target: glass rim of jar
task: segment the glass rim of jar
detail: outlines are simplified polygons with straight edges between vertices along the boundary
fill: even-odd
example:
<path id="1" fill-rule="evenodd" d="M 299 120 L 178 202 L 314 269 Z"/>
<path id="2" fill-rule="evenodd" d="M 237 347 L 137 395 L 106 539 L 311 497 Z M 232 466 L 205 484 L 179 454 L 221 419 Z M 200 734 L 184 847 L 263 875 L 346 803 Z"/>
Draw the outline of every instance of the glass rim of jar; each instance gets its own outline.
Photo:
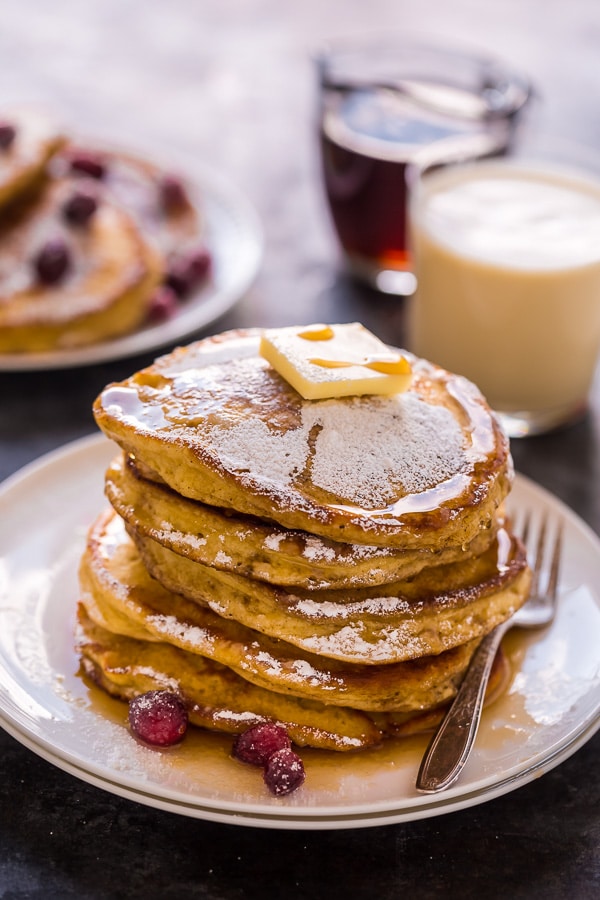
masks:
<path id="1" fill-rule="evenodd" d="M 475 108 L 477 117 L 484 121 L 513 118 L 518 115 L 536 94 L 532 81 L 520 70 L 494 54 L 456 44 L 443 44 L 413 36 L 391 32 L 374 32 L 358 36 L 333 39 L 323 42 L 314 49 L 312 55 L 322 90 L 350 91 L 379 87 L 402 91 L 413 97 L 409 79 L 429 81 L 437 74 L 439 79 L 451 77 L 454 87 L 462 87 L 470 91 L 480 102 Z M 345 74 L 341 63 L 360 60 L 376 66 L 373 75 Z M 394 66 L 414 65 L 413 74 L 385 76 L 384 60 L 387 53 L 394 54 Z M 398 50 L 403 50 L 403 57 L 398 61 Z M 466 85 L 466 75 L 473 79 Z M 371 53 L 377 51 L 376 59 Z"/>

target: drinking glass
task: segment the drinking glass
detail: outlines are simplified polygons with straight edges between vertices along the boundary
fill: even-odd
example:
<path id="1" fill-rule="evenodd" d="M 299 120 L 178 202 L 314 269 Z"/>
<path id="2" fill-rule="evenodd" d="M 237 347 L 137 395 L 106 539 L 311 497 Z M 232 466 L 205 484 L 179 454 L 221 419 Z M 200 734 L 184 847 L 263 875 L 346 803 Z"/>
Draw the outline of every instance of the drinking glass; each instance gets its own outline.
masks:
<path id="1" fill-rule="evenodd" d="M 513 140 L 517 122 L 532 94 L 529 80 L 497 59 L 399 38 L 389 37 L 330 45 L 317 54 L 320 95 L 319 127 L 323 180 L 331 216 L 347 266 L 353 273 L 383 292 L 409 295 L 415 290 L 415 279 L 407 236 L 406 208 L 409 171 L 415 166 L 440 165 L 457 158 L 470 159 L 503 153 Z"/>
<path id="2" fill-rule="evenodd" d="M 422 172 L 413 189 L 411 203 L 411 237 L 418 288 L 410 303 L 409 346 L 417 353 L 475 382 L 498 414 L 512 437 L 544 433 L 577 420 L 585 411 L 600 349 L 600 160 L 598 154 L 567 142 L 540 137 L 507 157 Z"/>

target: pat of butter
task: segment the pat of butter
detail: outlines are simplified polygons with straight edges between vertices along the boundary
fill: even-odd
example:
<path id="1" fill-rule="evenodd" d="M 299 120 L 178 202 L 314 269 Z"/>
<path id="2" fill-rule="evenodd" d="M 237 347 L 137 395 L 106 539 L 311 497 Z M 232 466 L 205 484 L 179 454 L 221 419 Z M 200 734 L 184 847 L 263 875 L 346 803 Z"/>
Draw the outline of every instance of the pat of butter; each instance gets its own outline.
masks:
<path id="1" fill-rule="evenodd" d="M 359 323 L 337 325 L 318 325 L 267 330 L 262 334 L 259 352 L 286 381 L 306 399 L 311 400 L 370 394 L 394 394 L 406 391 L 411 381 L 411 365 L 405 357 L 393 351 Z"/>

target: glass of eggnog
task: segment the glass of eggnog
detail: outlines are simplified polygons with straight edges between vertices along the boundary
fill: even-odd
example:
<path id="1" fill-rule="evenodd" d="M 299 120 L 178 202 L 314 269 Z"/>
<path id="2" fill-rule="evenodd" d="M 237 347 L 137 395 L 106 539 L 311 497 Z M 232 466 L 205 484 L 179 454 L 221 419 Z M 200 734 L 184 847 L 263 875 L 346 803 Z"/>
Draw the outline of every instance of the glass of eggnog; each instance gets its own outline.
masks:
<path id="1" fill-rule="evenodd" d="M 510 437 L 539 434 L 571 423 L 584 414 L 600 348 L 600 176 L 587 166 L 565 162 L 565 154 L 544 153 L 542 157 L 503 158 L 441 168 L 420 173 L 413 188 L 410 212 L 412 249 L 418 287 L 410 308 L 409 345 L 415 352 L 475 382 L 498 413 Z"/>

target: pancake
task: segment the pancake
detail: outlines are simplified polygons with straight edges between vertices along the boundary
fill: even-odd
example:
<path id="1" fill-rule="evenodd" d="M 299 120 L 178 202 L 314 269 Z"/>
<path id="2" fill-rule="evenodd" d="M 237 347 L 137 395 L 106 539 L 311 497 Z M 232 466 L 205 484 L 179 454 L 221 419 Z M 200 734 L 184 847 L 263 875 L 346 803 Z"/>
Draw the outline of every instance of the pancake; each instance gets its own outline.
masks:
<path id="1" fill-rule="evenodd" d="M 205 245 L 205 229 L 194 187 L 150 160 L 111 149 L 84 146 L 60 133 L 51 119 L 30 111 L 7 112 L 0 121 L 0 353 L 32 353 L 81 347 L 126 335 L 152 320 L 161 320 L 173 314 L 179 303 L 195 292 L 208 277 L 210 258 Z M 60 252 L 68 258 L 60 276 L 45 278 L 37 261 L 42 247 L 48 240 L 61 243 Z M 62 204 L 77 193 L 92 194 L 99 206 L 90 218 L 67 218 Z"/>
<path id="2" fill-rule="evenodd" d="M 372 588 L 351 588 L 308 592 L 300 588 L 291 591 L 191 561 L 130 530 L 145 566 L 155 579 L 171 590 L 209 607 L 218 614 L 318 655 L 349 662 L 371 665 L 393 663 L 439 653 L 483 636 L 514 613 L 527 599 L 530 577 L 523 547 L 506 529 L 501 529 L 488 551 L 463 561 L 423 570 L 413 578 Z"/>
<path id="3" fill-rule="evenodd" d="M 488 529 L 481 531 L 468 546 L 448 546 L 436 551 L 419 549 L 398 551 L 391 547 L 336 542 L 298 530 L 292 531 L 257 518 L 237 514 L 182 497 L 166 486 L 144 479 L 137 470 L 134 460 L 118 455 L 106 471 L 105 492 L 114 509 L 138 535 L 152 539 L 168 549 L 195 562 L 282 586 L 303 587 L 307 590 L 379 585 L 411 577 L 426 567 L 443 564 L 481 553 L 491 545 L 497 529 L 497 522 L 493 521 Z"/>
<path id="4" fill-rule="evenodd" d="M 3 228 L 0 234 L 0 352 L 31 352 L 82 346 L 131 331 L 143 322 L 147 314 L 149 299 L 162 278 L 161 262 L 152 248 L 142 237 L 132 219 L 122 210 L 103 198 L 91 220 L 83 227 L 70 227 L 62 213 L 63 205 L 72 195 L 73 186 L 68 179 L 48 182 L 39 199 L 23 208 L 18 218 Z M 42 283 L 32 262 L 39 249 L 47 240 L 60 240 L 68 249 L 70 263 L 64 278 L 54 284 Z"/>
<path id="5" fill-rule="evenodd" d="M 366 713 L 346 707 L 333 706 L 282 695 L 250 684 L 228 668 L 203 657 L 191 654 L 167 644 L 147 642 L 114 634 L 93 623 L 80 603 L 78 610 L 77 648 L 80 656 L 82 672 L 106 692 L 126 702 L 150 690 L 168 690 L 176 693 L 185 701 L 191 724 L 210 730 L 236 735 L 261 721 L 276 721 L 285 727 L 294 743 L 300 746 L 342 752 L 361 750 L 376 746 L 386 737 L 426 732 L 436 727 L 444 713 L 445 707 L 418 713 Z M 495 661 L 486 696 L 486 703 L 491 703 L 509 676 L 510 669 L 501 651 Z"/>
<path id="6" fill-rule="evenodd" d="M 169 645 L 152 643 L 114 635 L 91 622 L 80 606 L 79 619 L 80 626 L 77 644 L 84 672 L 107 692 L 123 700 L 129 700 L 149 690 L 174 690 L 184 698 L 192 724 L 213 730 L 234 734 L 245 730 L 258 722 L 274 720 L 283 723 L 295 744 L 339 751 L 360 749 L 378 744 L 383 736 L 380 729 L 367 714 L 341 707 L 326 706 L 317 702 L 286 697 L 255 686 L 236 675 L 233 671 L 208 659 L 187 653 Z"/>
<path id="7" fill-rule="evenodd" d="M 414 357 L 410 390 L 398 395 L 350 397 L 306 402 L 258 353 L 260 331 L 238 331 L 202 340 L 165 356 L 124 381 L 107 386 L 94 403 L 95 420 L 106 435 L 133 457 L 142 476 L 166 485 L 185 498 L 273 521 L 288 529 L 298 529 L 336 541 L 426 551 L 466 545 L 493 526 L 497 511 L 510 489 L 513 473 L 507 438 L 481 394 L 470 382 Z"/>
<path id="8" fill-rule="evenodd" d="M 168 643 L 190 653 L 210 658 L 234 670 L 242 677 L 257 685 L 277 692 L 320 701 L 335 706 L 351 706 L 360 710 L 406 712 L 436 708 L 453 697 L 479 640 L 475 640 L 435 656 L 389 665 L 353 665 L 304 652 L 285 641 L 272 639 L 251 628 L 216 614 L 210 609 L 167 590 L 149 575 L 125 530 L 123 522 L 110 510 L 101 515 L 91 528 L 80 569 L 81 601 L 92 621 L 110 632 L 146 641 Z"/>
<path id="9" fill-rule="evenodd" d="M 169 174 L 166 168 L 140 156 L 99 145 L 91 145 L 69 140 L 52 162 L 52 170 L 56 177 L 71 178 L 74 184 L 82 180 L 82 174 L 72 167 L 72 161 L 82 157 L 94 160 L 101 167 L 102 175 L 97 180 L 101 185 L 103 191 L 109 194 L 114 204 L 120 206 L 131 216 L 146 239 L 165 260 L 189 246 L 198 246 L 204 241 L 205 228 L 199 209 L 200 201 L 186 180 Z M 178 181 L 177 202 L 169 202 L 165 198 L 165 184 L 167 179 Z"/>
<path id="10" fill-rule="evenodd" d="M 2 123 L 11 126 L 14 130 L 14 136 L 8 145 L 0 148 L 0 214 L 8 206 L 18 202 L 40 184 L 45 176 L 48 162 L 64 143 L 64 137 L 54 122 L 37 111 L 22 108 L 5 111 L 1 117 Z"/>

